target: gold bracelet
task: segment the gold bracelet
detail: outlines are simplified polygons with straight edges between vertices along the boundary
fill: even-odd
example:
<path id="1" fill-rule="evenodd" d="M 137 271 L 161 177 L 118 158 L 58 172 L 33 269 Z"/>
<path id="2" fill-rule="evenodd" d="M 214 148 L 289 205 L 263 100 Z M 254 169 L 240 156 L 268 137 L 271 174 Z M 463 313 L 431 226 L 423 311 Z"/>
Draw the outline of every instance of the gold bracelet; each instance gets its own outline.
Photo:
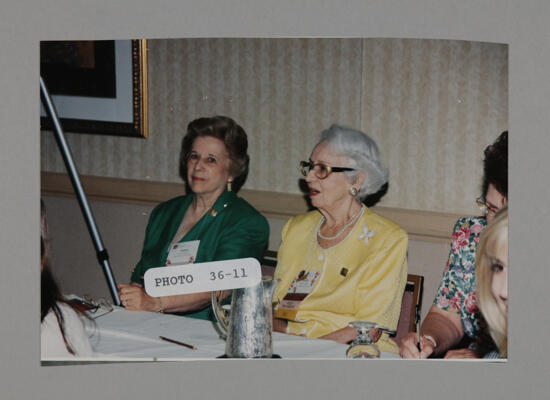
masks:
<path id="1" fill-rule="evenodd" d="M 159 313 L 163 313 L 164 312 L 162 304 L 161 299 L 160 297 L 157 297 L 158 307 L 159 308 L 157 312 Z"/>

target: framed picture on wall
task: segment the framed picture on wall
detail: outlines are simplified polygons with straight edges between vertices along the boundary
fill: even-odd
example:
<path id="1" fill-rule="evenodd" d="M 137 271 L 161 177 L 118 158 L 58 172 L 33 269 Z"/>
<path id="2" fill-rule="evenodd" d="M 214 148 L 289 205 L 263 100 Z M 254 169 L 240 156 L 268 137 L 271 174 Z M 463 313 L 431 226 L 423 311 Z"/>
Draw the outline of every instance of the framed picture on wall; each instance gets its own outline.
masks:
<path id="1" fill-rule="evenodd" d="M 64 130 L 68 132 L 143 137 L 148 137 L 147 76 L 147 61 L 146 40 L 107 40 L 103 41 L 41 41 L 40 46 L 40 74 L 49 91 Z M 41 129 L 49 130 L 54 127 L 41 104 Z"/>

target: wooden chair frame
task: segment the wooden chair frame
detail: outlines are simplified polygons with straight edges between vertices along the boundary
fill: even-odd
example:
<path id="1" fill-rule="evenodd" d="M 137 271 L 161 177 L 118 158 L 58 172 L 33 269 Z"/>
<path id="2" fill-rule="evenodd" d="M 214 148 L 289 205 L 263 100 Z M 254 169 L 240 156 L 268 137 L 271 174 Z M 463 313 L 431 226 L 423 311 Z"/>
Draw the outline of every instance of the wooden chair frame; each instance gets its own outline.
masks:
<path id="1" fill-rule="evenodd" d="M 411 307 L 409 325 L 409 332 L 417 332 L 417 326 L 420 321 L 420 312 L 422 299 L 423 289 L 423 285 L 424 277 L 420 275 L 408 274 L 407 278 L 407 282 L 405 290 L 412 290 L 413 294 L 413 307 Z"/>

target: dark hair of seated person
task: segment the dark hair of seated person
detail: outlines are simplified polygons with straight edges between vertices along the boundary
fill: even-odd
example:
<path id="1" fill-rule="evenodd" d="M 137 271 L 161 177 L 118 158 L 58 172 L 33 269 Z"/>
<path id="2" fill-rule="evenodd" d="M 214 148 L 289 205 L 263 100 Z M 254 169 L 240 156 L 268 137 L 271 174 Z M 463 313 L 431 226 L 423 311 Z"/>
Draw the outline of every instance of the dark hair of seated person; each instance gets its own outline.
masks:
<path id="1" fill-rule="evenodd" d="M 215 116 L 195 119 L 188 124 L 187 131 L 183 139 L 180 156 L 180 175 L 185 182 L 187 182 L 187 159 L 191 151 L 195 139 L 201 136 L 209 136 L 219 139 L 224 142 L 230 161 L 229 171 L 233 177 L 232 186 L 234 192 L 238 192 L 246 180 L 248 172 L 249 162 L 247 135 L 243 128 L 232 119 L 225 116 Z"/>
<path id="2" fill-rule="evenodd" d="M 65 345 L 70 354 L 75 354 L 74 350 L 72 349 L 67 340 L 66 335 L 63 315 L 59 307 L 59 303 L 65 304 L 72 308 L 74 311 L 88 319 L 91 319 L 83 311 L 75 307 L 63 297 L 50 269 L 48 244 L 47 244 L 45 216 L 43 203 L 41 200 L 41 289 L 41 323 L 51 310 L 55 314 Z"/>
<path id="3" fill-rule="evenodd" d="M 492 184 L 498 192 L 506 198 L 507 198 L 508 180 L 508 131 L 504 131 L 499 136 L 494 143 L 490 145 L 485 149 L 484 154 L 483 166 L 484 172 L 483 177 L 482 192 L 485 196 L 488 190 L 489 185 Z"/>

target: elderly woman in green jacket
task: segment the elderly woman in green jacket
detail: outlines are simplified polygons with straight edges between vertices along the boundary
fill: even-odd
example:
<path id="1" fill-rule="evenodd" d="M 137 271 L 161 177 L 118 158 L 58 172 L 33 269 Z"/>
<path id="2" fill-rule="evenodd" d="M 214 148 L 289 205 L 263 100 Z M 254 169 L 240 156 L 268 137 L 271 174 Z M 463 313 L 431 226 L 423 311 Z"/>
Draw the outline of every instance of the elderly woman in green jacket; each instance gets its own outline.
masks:
<path id="1" fill-rule="evenodd" d="M 161 267 L 171 264 L 198 263 L 249 257 L 260 259 L 268 243 L 269 227 L 266 219 L 246 201 L 235 194 L 245 182 L 248 171 L 247 137 L 243 128 L 227 117 L 217 116 L 210 118 L 199 118 L 189 123 L 186 135 L 183 140 L 180 158 L 180 173 L 187 185 L 187 194 L 162 203 L 152 211 L 147 228 L 141 258 L 132 273 L 130 284 L 118 284 L 119 296 L 124 307 L 129 310 L 142 310 L 160 312 L 172 312 L 203 319 L 214 319 L 210 304 L 210 292 L 196 293 L 153 298 L 143 290 L 143 277 L 148 268 Z"/>

